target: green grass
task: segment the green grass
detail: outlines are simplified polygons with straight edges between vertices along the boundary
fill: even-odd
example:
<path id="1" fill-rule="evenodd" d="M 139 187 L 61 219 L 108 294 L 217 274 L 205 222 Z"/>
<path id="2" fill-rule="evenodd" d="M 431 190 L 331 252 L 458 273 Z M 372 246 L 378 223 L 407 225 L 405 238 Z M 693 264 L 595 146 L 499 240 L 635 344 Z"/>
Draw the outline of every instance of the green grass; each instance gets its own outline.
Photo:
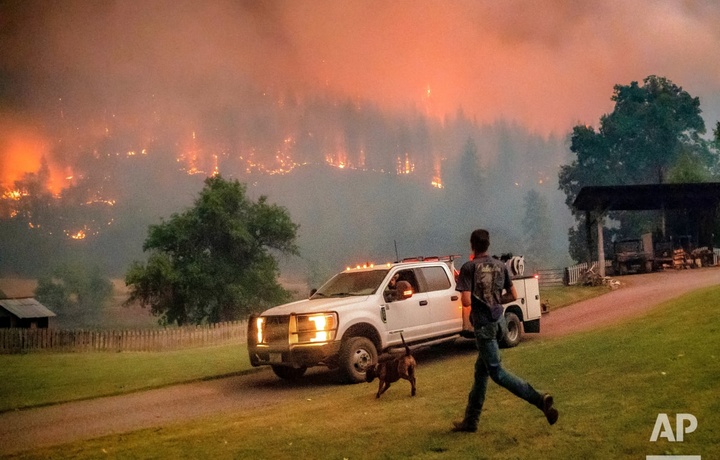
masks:
<path id="1" fill-rule="evenodd" d="M 165 352 L 79 353 L 32 353 L 16 355 L 0 355 L 0 412 L 16 409 L 117 394 L 164 386 L 171 384 L 232 374 L 251 369 L 245 344 L 232 345 Z"/>
<path id="2" fill-rule="evenodd" d="M 539 411 L 491 383 L 478 434 L 450 434 L 451 421 L 461 416 L 472 377 L 474 350 L 442 347 L 418 353 L 418 395 L 411 399 L 407 382 L 398 382 L 379 401 L 374 398 L 377 383 L 337 386 L 314 375 L 308 377 L 323 384 L 300 385 L 291 403 L 218 416 L 30 452 L 18 457 L 35 458 L 143 458 L 378 459 L 412 458 L 417 459 L 587 459 L 644 458 L 648 454 L 701 455 L 703 459 L 720 458 L 720 405 L 717 379 L 720 374 L 720 350 L 717 339 L 720 328 L 720 286 L 690 294 L 656 309 L 653 313 L 623 325 L 557 339 L 535 340 L 503 352 L 505 366 L 540 389 L 553 392 L 561 418 L 555 426 L 549 427 Z M 668 413 L 672 422 L 676 413 L 692 413 L 698 418 L 698 430 L 685 436 L 685 443 L 649 442 L 658 413 Z"/>
<path id="3" fill-rule="evenodd" d="M 552 286 L 550 287 L 541 287 L 540 292 L 541 301 L 549 306 L 549 312 L 578 302 L 610 292 L 612 290 L 607 286 Z"/>

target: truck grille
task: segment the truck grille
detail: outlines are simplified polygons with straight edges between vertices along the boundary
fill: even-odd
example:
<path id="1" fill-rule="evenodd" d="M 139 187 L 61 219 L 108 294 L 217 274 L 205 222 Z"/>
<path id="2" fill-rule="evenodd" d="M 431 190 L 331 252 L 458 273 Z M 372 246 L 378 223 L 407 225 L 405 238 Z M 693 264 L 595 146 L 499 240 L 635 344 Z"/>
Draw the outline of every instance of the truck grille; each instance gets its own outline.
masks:
<path id="1" fill-rule="evenodd" d="M 290 316 L 265 316 L 265 327 L 264 332 L 265 340 L 268 345 L 276 344 L 277 345 L 281 344 L 288 345 L 289 329 L 289 324 Z"/>

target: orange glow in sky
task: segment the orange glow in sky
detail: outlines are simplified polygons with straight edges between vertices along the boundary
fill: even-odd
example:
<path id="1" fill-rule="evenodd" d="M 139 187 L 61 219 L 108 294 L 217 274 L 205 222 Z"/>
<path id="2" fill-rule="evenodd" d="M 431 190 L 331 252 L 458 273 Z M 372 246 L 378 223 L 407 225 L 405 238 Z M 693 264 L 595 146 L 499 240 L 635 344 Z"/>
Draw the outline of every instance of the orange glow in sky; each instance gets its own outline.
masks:
<path id="1" fill-rule="evenodd" d="M 64 188 L 66 180 L 63 171 L 56 169 L 49 160 L 50 149 L 48 141 L 42 137 L 27 130 L 10 130 L 7 137 L 0 142 L 0 185 L 5 188 L 14 188 L 15 181 L 21 180 L 28 173 L 37 173 L 40 169 L 43 156 L 48 162 L 50 173 L 50 180 L 47 186 L 52 193 L 57 194 Z"/>
<path id="2" fill-rule="evenodd" d="M 63 104 L 108 104 L 98 110 L 111 110 L 132 99 L 139 94 L 152 94 L 152 101 L 167 101 L 167 111 L 182 118 L 216 105 L 245 106 L 236 85 L 242 81 L 281 95 L 286 88 L 308 96 L 320 91 L 344 98 L 373 101 L 386 110 L 412 109 L 441 120 L 461 112 L 482 125 L 508 120 L 543 135 L 567 135 L 576 124 L 594 124 L 614 107 L 611 98 L 614 84 L 626 85 L 652 75 L 664 76 L 699 98 L 709 127 L 720 117 L 720 43 L 720 4 L 716 0 L 587 2 L 560 0 L 458 0 L 450 2 L 426 0 L 367 1 L 361 0 L 321 0 L 278 2 L 238 2 L 233 0 L 153 2 L 104 2 L 98 7 L 93 1 L 49 2 L 27 0 L 7 7 L 8 26 L 0 40 L 0 69 L 28 86 L 26 104 L 48 105 L 48 111 L 62 118 L 71 112 Z M 52 83 L 52 92 L 42 86 L 47 75 L 66 75 Z"/>

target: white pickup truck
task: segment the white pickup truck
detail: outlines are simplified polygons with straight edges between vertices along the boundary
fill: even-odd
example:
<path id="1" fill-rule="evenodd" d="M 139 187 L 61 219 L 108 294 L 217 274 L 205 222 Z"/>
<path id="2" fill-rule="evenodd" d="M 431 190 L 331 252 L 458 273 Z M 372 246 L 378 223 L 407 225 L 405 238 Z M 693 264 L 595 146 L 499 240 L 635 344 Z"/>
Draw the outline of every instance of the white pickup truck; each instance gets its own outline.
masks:
<path id="1" fill-rule="evenodd" d="M 345 380 L 351 382 L 364 382 L 366 366 L 377 361 L 379 354 L 401 345 L 400 331 L 410 346 L 430 345 L 459 338 L 463 327 L 462 310 L 459 292 L 455 291 L 455 271 L 451 257 L 420 258 L 382 265 L 367 265 L 349 268 L 334 276 L 307 299 L 274 307 L 249 318 L 247 341 L 250 361 L 253 366 L 269 365 L 280 379 L 295 379 L 301 377 L 309 367 L 322 365 L 339 369 Z M 513 279 L 518 293 L 518 299 L 504 306 L 509 332 L 503 341 L 505 346 L 515 346 L 520 340 L 522 332 L 539 332 L 541 311 L 539 296 L 538 280 L 533 277 Z"/>

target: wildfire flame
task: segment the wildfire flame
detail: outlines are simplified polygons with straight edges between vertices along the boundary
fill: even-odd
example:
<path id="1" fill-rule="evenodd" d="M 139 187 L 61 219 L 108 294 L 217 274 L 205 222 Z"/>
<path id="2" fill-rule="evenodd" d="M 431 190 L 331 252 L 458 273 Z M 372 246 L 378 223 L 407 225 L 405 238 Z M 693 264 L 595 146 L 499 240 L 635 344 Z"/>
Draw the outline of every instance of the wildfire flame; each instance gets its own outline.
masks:
<path id="1" fill-rule="evenodd" d="M 86 235 L 84 230 L 79 230 L 79 231 L 73 234 L 69 234 L 70 238 L 77 240 L 81 240 L 86 238 Z"/>
<path id="2" fill-rule="evenodd" d="M 204 144 L 202 134 L 190 130 L 184 141 L 179 142 L 179 152 L 175 159 L 179 170 L 189 175 L 200 174 L 219 175 L 221 159 L 242 163 L 246 172 L 273 175 L 288 174 L 298 167 L 310 164 L 325 164 L 341 170 L 366 170 L 366 160 L 369 154 L 363 145 L 349 151 L 342 136 L 338 136 L 330 149 L 318 163 L 298 162 L 293 158 L 298 144 L 293 134 L 285 135 L 271 153 L 251 146 L 242 147 L 242 151 L 231 152 L 227 145 Z M 62 191 L 84 179 L 84 171 L 74 171 L 70 165 L 59 165 L 48 162 L 55 147 L 68 145 L 68 139 L 57 139 L 55 146 L 45 138 L 25 129 L 9 129 L 7 137 L 0 145 L 0 218 L 15 218 L 21 214 L 29 220 L 33 217 L 21 209 L 18 203 L 31 194 L 22 187 L 15 186 L 15 182 L 26 179 L 26 175 L 31 174 L 41 181 L 44 189 L 52 194 L 54 198 L 60 200 Z M 153 155 L 150 148 L 143 144 L 153 142 L 152 136 L 147 136 L 134 146 L 107 152 L 93 151 L 94 158 L 111 157 L 126 158 L 128 162 L 139 156 Z M 100 234 L 102 226 L 90 221 L 81 228 L 69 228 L 61 231 L 67 238 L 78 241 L 90 239 Z M 395 175 L 408 175 L 416 173 L 416 164 L 412 152 L 407 151 L 395 159 Z M 116 200 L 108 198 L 99 190 L 87 195 L 81 204 L 91 206 L 116 206 Z M 431 177 L 431 186 L 441 190 L 443 186 L 439 157 L 436 156 Z M 51 231 L 36 222 L 28 222 L 28 227 L 37 231 Z M 371 169 L 377 172 L 388 173 L 387 169 Z M 109 130 L 105 128 L 105 136 L 111 135 Z M 113 224 L 111 219 L 106 225 Z"/>
<path id="3" fill-rule="evenodd" d="M 440 189 L 444 188 L 441 176 L 441 170 L 440 161 L 436 159 L 434 166 L 434 175 L 431 182 L 432 186 L 436 188 Z"/>
<path id="4" fill-rule="evenodd" d="M 21 199 L 22 196 L 26 196 L 28 192 L 23 192 L 19 190 L 9 190 L 11 191 L 6 191 L 2 194 L 4 199 L 17 201 Z"/>
<path id="5" fill-rule="evenodd" d="M 26 129 L 19 129 L 15 132 L 11 128 L 9 133 L 4 133 L 7 137 L 4 143 L 0 145 L 0 183 L 7 187 L 12 187 L 15 182 L 21 180 L 26 174 L 38 172 L 42 166 L 43 162 L 50 158 L 50 143 L 39 135 L 30 132 Z M 49 180 L 45 185 L 54 195 L 58 195 L 66 185 L 66 175 L 64 171 L 53 164 L 48 163 L 49 173 Z M 3 158 L 8 160 L 2 162 Z"/>
<path id="6" fill-rule="evenodd" d="M 408 175 L 414 172 L 415 168 L 415 164 L 410 160 L 410 155 L 406 151 L 405 155 L 404 160 L 400 157 L 397 158 L 397 175 Z"/>

